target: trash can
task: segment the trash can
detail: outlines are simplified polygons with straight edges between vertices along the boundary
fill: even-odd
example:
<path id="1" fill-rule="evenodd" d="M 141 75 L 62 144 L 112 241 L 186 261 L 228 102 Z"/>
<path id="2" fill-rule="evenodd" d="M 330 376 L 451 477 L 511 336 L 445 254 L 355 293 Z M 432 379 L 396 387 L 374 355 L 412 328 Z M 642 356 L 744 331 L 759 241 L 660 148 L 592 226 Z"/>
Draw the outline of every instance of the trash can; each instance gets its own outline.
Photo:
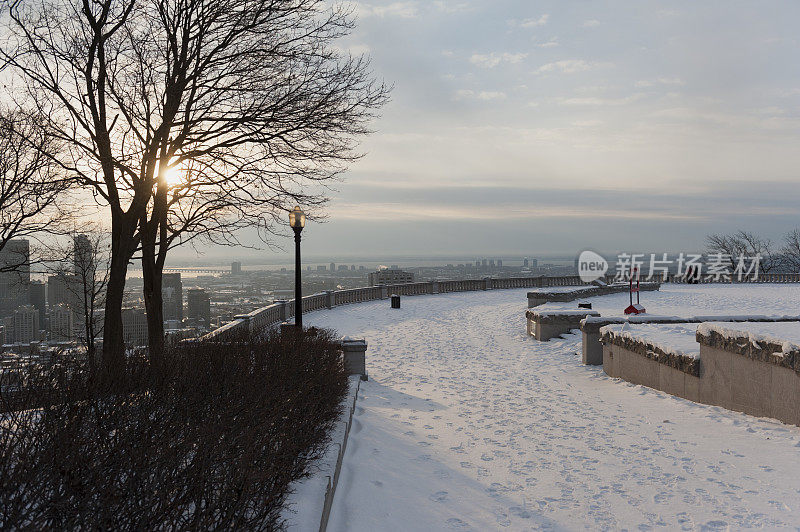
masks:
<path id="1" fill-rule="evenodd" d="M 400 303 L 400 295 L 394 294 L 392 295 L 391 296 L 391 308 L 393 309 L 397 309 L 401 308 Z"/>

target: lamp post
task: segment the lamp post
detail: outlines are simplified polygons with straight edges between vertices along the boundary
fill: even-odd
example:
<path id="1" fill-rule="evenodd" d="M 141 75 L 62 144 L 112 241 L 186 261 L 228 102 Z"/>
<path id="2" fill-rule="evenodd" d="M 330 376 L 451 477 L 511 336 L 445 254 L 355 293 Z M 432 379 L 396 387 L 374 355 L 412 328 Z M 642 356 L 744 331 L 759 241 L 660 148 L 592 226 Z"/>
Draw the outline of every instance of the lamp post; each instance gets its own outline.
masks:
<path id="1" fill-rule="evenodd" d="M 289 221 L 295 235 L 295 305 L 295 326 L 302 329 L 302 298 L 301 275 L 301 254 L 300 250 L 301 234 L 305 224 L 306 216 L 299 206 L 295 206 L 289 213 Z"/>

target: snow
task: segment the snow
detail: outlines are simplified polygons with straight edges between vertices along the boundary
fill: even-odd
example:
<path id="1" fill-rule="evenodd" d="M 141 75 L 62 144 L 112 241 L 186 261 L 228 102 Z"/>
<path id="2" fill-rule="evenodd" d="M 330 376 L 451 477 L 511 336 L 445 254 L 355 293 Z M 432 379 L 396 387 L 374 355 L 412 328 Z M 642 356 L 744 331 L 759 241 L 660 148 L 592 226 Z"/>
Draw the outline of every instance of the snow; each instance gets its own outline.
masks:
<path id="1" fill-rule="evenodd" d="M 793 351 L 800 351 L 800 322 L 763 323 L 759 322 L 739 323 L 710 322 L 701 324 L 697 331 L 706 336 L 712 332 L 716 332 L 726 338 L 734 338 L 747 337 L 754 347 L 761 343 L 770 343 L 781 345 L 783 353 L 789 353 Z"/>
<path id="2" fill-rule="evenodd" d="M 661 350 L 666 353 L 693 358 L 699 358 L 699 345 L 696 340 L 696 324 L 632 324 L 627 323 L 603 326 L 600 330 L 601 333 L 611 333 L 615 335 L 645 342 Z"/>
<path id="3" fill-rule="evenodd" d="M 579 293 L 591 290 L 597 289 L 597 286 L 577 285 L 573 286 L 557 286 L 527 289 L 528 293 L 546 294 L 557 293 Z"/>
<path id="4" fill-rule="evenodd" d="M 538 310 L 532 310 L 531 313 L 537 316 L 543 317 L 554 316 L 599 316 L 599 313 L 596 311 L 588 309 L 568 310 L 546 310 L 542 311 Z"/>
<path id="5" fill-rule="evenodd" d="M 776 315 L 797 314 L 797 301 L 800 301 L 800 283 L 772 284 L 707 284 L 693 285 L 668 283 L 661 285 L 660 291 L 644 291 L 640 293 L 641 304 L 647 308 L 648 316 L 675 316 L 686 317 L 697 316 L 760 315 L 771 316 Z M 623 316 L 623 311 L 630 304 L 628 292 L 589 297 L 594 310 L 599 311 L 603 317 Z M 540 311 L 567 309 L 575 309 L 575 302 L 548 302 L 535 308 Z"/>
<path id="6" fill-rule="evenodd" d="M 339 452 L 345 437 L 345 429 L 360 381 L 360 376 L 351 376 L 349 380 L 349 388 L 347 396 L 342 404 L 342 411 L 340 419 L 331 435 L 331 444 L 322 458 L 312 466 L 312 474 L 308 477 L 294 483 L 290 488 L 293 492 L 288 497 L 282 515 L 287 522 L 286 530 L 300 532 L 319 529 L 328 483 L 328 478 L 333 479 Z"/>
<path id="7" fill-rule="evenodd" d="M 329 526 L 330 531 L 408 530 L 637 529 L 796 528 L 800 523 L 800 428 L 715 407 L 699 404 L 606 376 L 601 368 L 580 365 L 580 335 L 572 334 L 543 343 L 525 335 L 526 289 L 407 297 L 402 309 L 389 309 L 389 301 L 377 301 L 311 313 L 305 318 L 310 325 L 336 328 L 340 333 L 363 336 L 368 340 L 367 363 L 371 378 L 361 388 Z M 740 287 L 665 285 L 660 293 L 643 293 L 643 304 L 658 312 L 690 315 L 714 311 L 783 314 L 796 307 L 800 285 Z M 594 310 L 614 309 L 620 314 L 628 303 L 626 294 L 592 298 Z"/>

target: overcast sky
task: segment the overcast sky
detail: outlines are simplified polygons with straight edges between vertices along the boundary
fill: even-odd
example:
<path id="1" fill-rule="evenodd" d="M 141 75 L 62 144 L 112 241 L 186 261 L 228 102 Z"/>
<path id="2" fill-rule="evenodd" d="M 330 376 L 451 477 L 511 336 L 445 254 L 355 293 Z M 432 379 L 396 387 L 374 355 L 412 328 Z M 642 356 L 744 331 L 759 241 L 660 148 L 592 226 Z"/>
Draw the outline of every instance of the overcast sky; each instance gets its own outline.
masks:
<path id="1" fill-rule="evenodd" d="M 325 224 L 310 224 L 304 234 L 304 250 L 311 255 L 495 254 L 576 253 L 582 249 L 646 251 L 700 249 L 706 233 L 744 228 L 779 239 L 788 229 L 800 226 L 800 48 L 797 31 L 800 3 L 717 1 L 692 2 L 608 1 L 459 0 L 351 3 L 358 14 L 357 29 L 341 46 L 370 56 L 375 74 L 394 86 L 392 99 L 374 125 L 376 132 L 361 144 L 366 156 L 338 182 Z"/>

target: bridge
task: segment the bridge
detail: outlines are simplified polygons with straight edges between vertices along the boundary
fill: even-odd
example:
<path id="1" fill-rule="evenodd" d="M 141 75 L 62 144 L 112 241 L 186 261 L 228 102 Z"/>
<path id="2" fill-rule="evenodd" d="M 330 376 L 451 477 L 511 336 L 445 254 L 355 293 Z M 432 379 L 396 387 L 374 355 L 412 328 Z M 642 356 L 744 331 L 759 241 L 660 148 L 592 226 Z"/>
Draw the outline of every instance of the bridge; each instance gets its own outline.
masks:
<path id="1" fill-rule="evenodd" d="M 230 273 L 230 269 L 218 269 L 196 268 L 164 268 L 162 272 L 169 273 L 200 273 L 219 274 Z M 142 271 L 142 268 L 129 268 L 128 271 Z"/>

